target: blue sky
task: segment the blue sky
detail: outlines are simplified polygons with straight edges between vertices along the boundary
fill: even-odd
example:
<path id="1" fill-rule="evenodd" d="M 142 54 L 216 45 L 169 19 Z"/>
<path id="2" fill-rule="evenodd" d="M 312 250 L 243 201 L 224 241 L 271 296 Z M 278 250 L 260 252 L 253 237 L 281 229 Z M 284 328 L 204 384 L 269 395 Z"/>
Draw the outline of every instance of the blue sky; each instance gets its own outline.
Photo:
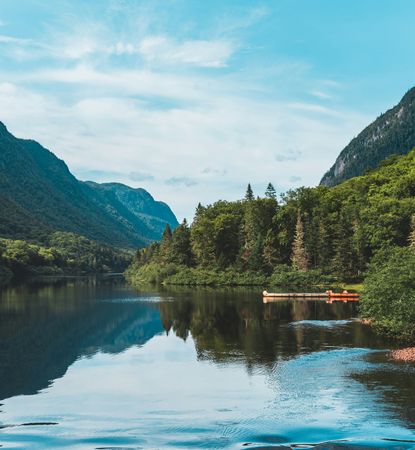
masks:
<path id="1" fill-rule="evenodd" d="M 155 197 L 169 203 L 180 218 L 192 218 L 195 204 L 242 197 L 247 183 L 251 181 L 255 194 L 262 194 L 268 181 L 272 181 L 279 191 L 317 183 L 344 146 L 373 119 L 397 102 L 414 83 L 415 51 L 413 29 L 415 2 L 411 0 L 272 0 L 267 1 L 241 0 L 170 0 L 157 1 L 119 0 L 83 1 L 0 0 L 0 118 L 14 134 L 38 140 L 65 161 L 78 178 L 99 181 L 117 181 L 149 190 Z"/>

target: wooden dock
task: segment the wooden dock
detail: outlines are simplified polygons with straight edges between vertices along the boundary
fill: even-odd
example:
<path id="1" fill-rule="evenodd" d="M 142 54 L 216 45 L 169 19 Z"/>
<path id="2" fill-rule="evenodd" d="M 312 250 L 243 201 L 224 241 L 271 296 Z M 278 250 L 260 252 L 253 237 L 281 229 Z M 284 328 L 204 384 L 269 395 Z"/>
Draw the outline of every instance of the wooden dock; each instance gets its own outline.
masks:
<path id="1" fill-rule="evenodd" d="M 356 293 L 350 293 L 346 291 L 341 292 L 337 293 L 331 291 L 327 291 L 323 293 L 287 293 L 289 292 L 281 293 L 268 293 L 267 291 L 263 291 L 263 299 L 264 303 L 280 300 L 294 299 L 313 300 L 324 299 L 327 303 L 331 303 L 340 301 L 345 302 L 353 301 L 354 302 L 359 301 L 360 296 Z"/>

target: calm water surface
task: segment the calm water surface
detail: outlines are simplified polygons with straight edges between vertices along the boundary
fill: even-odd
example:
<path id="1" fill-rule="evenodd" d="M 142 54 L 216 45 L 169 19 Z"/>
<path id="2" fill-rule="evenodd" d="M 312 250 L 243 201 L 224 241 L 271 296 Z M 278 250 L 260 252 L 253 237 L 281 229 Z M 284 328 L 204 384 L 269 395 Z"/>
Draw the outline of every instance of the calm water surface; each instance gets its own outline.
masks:
<path id="1" fill-rule="evenodd" d="M 4 289 L 0 292 L 0 447 L 32 449 L 68 448 L 72 449 L 305 448 L 376 448 L 415 449 L 415 366 L 391 362 L 386 355 L 391 344 L 374 336 L 368 328 L 353 320 L 357 313 L 353 304 L 327 304 L 323 301 L 282 301 L 264 304 L 258 291 L 234 290 L 160 290 L 138 292 L 116 278 L 82 279 L 40 283 Z"/>

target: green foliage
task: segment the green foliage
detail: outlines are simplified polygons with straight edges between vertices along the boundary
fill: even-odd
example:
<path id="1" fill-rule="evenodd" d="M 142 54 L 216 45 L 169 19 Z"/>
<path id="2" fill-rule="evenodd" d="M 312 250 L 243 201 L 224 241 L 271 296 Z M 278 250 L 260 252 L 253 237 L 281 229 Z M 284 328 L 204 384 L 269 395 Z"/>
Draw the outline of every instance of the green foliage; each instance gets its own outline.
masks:
<path id="1" fill-rule="evenodd" d="M 191 266 L 193 263 L 193 254 L 191 249 L 190 232 L 186 219 L 185 218 L 181 225 L 176 228 L 173 233 L 171 237 L 168 253 L 168 260 L 173 263 L 180 265 Z"/>
<path id="2" fill-rule="evenodd" d="M 201 284 L 213 284 L 211 277 L 222 278 L 229 268 L 237 283 L 242 282 L 240 274 L 256 272 L 260 274 L 272 275 L 270 282 L 277 285 L 330 285 L 335 279 L 350 282 L 360 281 L 373 255 L 384 247 L 397 246 L 407 246 L 412 237 L 411 220 L 415 213 L 415 150 L 405 156 L 397 158 L 367 175 L 349 180 L 335 187 L 301 188 L 287 192 L 279 203 L 275 198 L 253 198 L 232 202 L 220 201 L 208 206 L 198 205 L 193 223 L 190 227 L 184 226 L 159 245 L 154 244 L 138 253 L 135 263 L 135 269 L 149 263 L 162 265 L 174 264 L 181 267 L 174 276 L 175 283 L 192 284 L 191 275 L 199 278 Z M 183 266 L 193 270 L 184 271 Z"/>
<path id="3" fill-rule="evenodd" d="M 307 271 L 309 266 L 309 260 L 304 241 L 304 231 L 301 216 L 299 211 L 297 215 L 297 220 L 294 237 L 292 249 L 292 256 L 291 258 L 293 267 L 299 271 Z"/>
<path id="4" fill-rule="evenodd" d="M 197 209 L 194 221 L 190 229 L 191 239 L 191 248 L 194 255 L 196 264 L 205 267 L 222 267 L 233 264 L 237 260 L 240 248 L 240 235 L 245 206 L 244 202 L 233 202 L 219 201 L 214 204 L 206 207 L 202 207 Z"/>
<path id="5" fill-rule="evenodd" d="M 226 270 L 197 268 L 183 268 L 175 273 L 167 277 L 164 281 L 165 284 L 172 285 L 203 286 L 263 286 L 268 282 L 268 277 L 263 273 L 256 271 L 244 271 L 242 272 L 237 269 L 229 267 Z"/>
<path id="6" fill-rule="evenodd" d="M 144 265 L 140 265 L 136 263 L 134 263 L 126 270 L 125 275 L 128 281 L 135 285 L 150 284 L 160 284 L 164 282 L 166 278 L 174 274 L 179 271 L 181 267 L 174 264 L 166 264 L 162 265 L 154 262 L 149 263 Z"/>
<path id="7" fill-rule="evenodd" d="M 395 247 L 379 251 L 372 260 L 364 284 L 364 291 L 361 302 L 361 312 L 364 317 L 373 320 L 374 326 L 382 332 L 401 339 L 415 341 L 415 253 L 412 249 Z"/>
<path id="8" fill-rule="evenodd" d="M 170 247 L 172 239 L 172 232 L 170 227 L 169 224 L 166 224 L 160 243 L 159 250 L 159 256 L 161 263 L 165 263 L 169 262 L 170 252 Z"/>
<path id="9" fill-rule="evenodd" d="M 247 187 L 247 189 L 245 195 L 245 200 L 250 201 L 254 200 L 254 196 L 252 188 L 250 182 Z"/>
<path id="10" fill-rule="evenodd" d="M 324 275 L 320 269 L 313 269 L 306 271 L 299 270 L 287 265 L 277 265 L 269 280 L 270 286 L 283 287 L 285 286 L 290 287 L 308 287 L 319 286 L 330 287 L 337 284 L 337 279 L 330 275 Z"/>
<path id="11" fill-rule="evenodd" d="M 126 277 L 132 284 L 139 285 L 153 283 L 171 285 L 196 286 L 263 286 L 267 283 L 268 277 L 264 274 L 257 271 L 246 271 L 242 272 L 235 268 L 230 267 L 224 270 L 203 268 L 204 267 L 195 268 L 177 265 L 171 263 L 163 265 L 154 263 L 150 263 L 139 267 L 132 265 L 126 272 Z"/>
<path id="12" fill-rule="evenodd" d="M 123 271 L 131 261 L 130 254 L 90 240 L 82 236 L 66 232 L 56 232 L 51 235 L 47 247 L 21 240 L 0 239 L 0 267 L 5 267 L 9 273 L 19 276 L 30 274 L 47 275 L 67 273 L 90 273 L 116 271 Z"/>
<path id="13" fill-rule="evenodd" d="M 277 197 L 275 188 L 274 187 L 272 183 L 270 182 L 267 186 L 265 193 L 265 197 L 267 198 L 276 200 Z"/>

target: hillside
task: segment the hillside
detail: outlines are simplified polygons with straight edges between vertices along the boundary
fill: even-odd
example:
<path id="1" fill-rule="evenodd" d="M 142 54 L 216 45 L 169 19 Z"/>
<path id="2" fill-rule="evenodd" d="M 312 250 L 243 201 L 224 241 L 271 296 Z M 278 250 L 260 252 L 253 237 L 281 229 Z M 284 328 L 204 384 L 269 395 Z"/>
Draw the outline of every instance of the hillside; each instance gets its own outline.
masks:
<path id="1" fill-rule="evenodd" d="M 24 239 L 45 242 L 52 231 L 70 231 L 98 241 L 120 247 L 141 247 L 160 237 L 165 224 L 169 223 L 173 228 L 177 225 L 177 221 L 167 204 L 155 201 L 146 191 L 116 184 L 102 185 L 81 182 L 72 175 L 65 163 L 35 141 L 15 138 L 0 121 L 0 236 L 15 239 Z M 128 192 L 126 196 L 131 201 L 121 200 L 123 196 L 118 191 Z M 105 186 L 116 186 L 110 189 Z"/>
<path id="2" fill-rule="evenodd" d="M 158 240 L 161 236 L 167 222 L 174 229 L 178 224 L 175 216 L 167 204 L 154 200 L 152 196 L 146 191 L 140 188 L 135 189 L 120 183 L 104 183 L 100 184 L 89 181 L 84 184 L 93 191 L 92 198 L 96 204 L 116 220 L 123 222 L 129 227 L 134 227 L 134 230 L 152 240 Z"/>
<path id="3" fill-rule="evenodd" d="M 320 184 L 327 186 L 333 186 L 347 179 L 364 174 L 368 170 L 377 167 L 381 161 L 394 154 L 402 155 L 408 153 L 415 145 L 415 86 L 405 94 L 400 103 L 380 116 L 348 144 L 342 151 L 331 168 L 323 177 Z"/>

